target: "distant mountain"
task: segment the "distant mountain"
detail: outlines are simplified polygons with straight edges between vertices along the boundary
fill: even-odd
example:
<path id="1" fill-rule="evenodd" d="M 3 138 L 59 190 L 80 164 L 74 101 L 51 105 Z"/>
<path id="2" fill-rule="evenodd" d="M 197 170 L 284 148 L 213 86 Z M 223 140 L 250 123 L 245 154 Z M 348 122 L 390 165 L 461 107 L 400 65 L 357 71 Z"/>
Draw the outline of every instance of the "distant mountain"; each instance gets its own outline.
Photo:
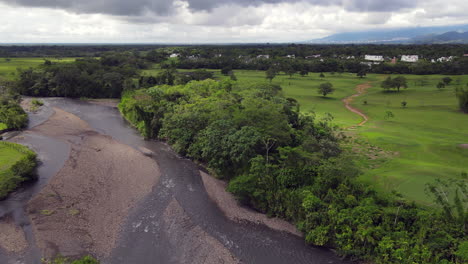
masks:
<path id="1" fill-rule="evenodd" d="M 450 31 L 452 32 L 447 32 L 442 34 L 436 35 L 438 34 L 434 34 L 427 36 L 420 36 L 413 39 L 414 43 L 434 44 L 449 43 L 468 43 L 468 31 L 464 32 Z"/>
<path id="2" fill-rule="evenodd" d="M 338 33 L 324 38 L 308 41 L 305 43 L 311 43 L 324 44 L 328 43 L 335 44 L 358 43 L 392 44 L 431 43 L 449 43 L 460 42 L 460 40 L 466 39 L 466 33 L 468 30 L 468 24 L 463 25 L 446 26 L 436 27 L 419 27 L 399 29 L 380 30 L 376 30 L 353 32 Z M 465 32 L 465 33 L 458 33 L 460 32 Z"/>

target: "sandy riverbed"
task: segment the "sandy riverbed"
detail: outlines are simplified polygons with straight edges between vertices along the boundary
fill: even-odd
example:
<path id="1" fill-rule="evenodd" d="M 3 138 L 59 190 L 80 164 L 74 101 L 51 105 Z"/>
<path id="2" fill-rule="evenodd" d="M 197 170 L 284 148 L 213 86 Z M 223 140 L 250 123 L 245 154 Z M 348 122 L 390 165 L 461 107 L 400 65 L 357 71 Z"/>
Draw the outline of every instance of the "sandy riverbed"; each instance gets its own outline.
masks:
<path id="1" fill-rule="evenodd" d="M 213 200 L 228 218 L 234 221 L 245 221 L 265 225 L 272 229 L 290 233 L 294 235 L 302 237 L 302 234 L 295 226 L 288 222 L 278 218 L 269 218 L 264 214 L 259 213 L 247 208 L 240 206 L 232 194 L 226 191 L 227 184 L 223 181 L 215 178 L 200 170 L 201 177 L 206 190 L 211 200 Z"/>
<path id="2" fill-rule="evenodd" d="M 157 183 L 160 175 L 159 169 L 155 161 L 127 145 L 122 144 L 107 136 L 99 134 L 91 129 L 88 124 L 73 114 L 54 108 L 55 114 L 40 126 L 33 128 L 32 132 L 66 141 L 71 147 L 70 156 L 64 166 L 45 188 L 28 203 L 28 211 L 31 218 L 37 245 L 45 257 L 51 257 L 59 253 L 65 256 L 72 256 L 90 253 L 100 256 L 106 256 L 114 246 L 119 234 L 121 224 L 125 220 L 129 210 L 136 205 L 138 201 L 148 194 Z"/>
<path id="3" fill-rule="evenodd" d="M 164 220 L 169 239 L 178 247 L 183 254 L 174 256 L 180 264 L 216 264 L 220 263 L 229 264 L 235 264 L 240 263 L 230 252 L 227 248 L 226 248 L 217 240 L 208 234 L 201 228 L 193 224 L 178 202 L 174 198 L 164 212 Z"/>
<path id="4" fill-rule="evenodd" d="M 0 219 L 0 248 L 4 249 L 7 253 L 21 253 L 27 248 L 28 244 L 22 229 L 14 224 L 14 223 L 11 219 L 7 217 L 7 218 Z"/>

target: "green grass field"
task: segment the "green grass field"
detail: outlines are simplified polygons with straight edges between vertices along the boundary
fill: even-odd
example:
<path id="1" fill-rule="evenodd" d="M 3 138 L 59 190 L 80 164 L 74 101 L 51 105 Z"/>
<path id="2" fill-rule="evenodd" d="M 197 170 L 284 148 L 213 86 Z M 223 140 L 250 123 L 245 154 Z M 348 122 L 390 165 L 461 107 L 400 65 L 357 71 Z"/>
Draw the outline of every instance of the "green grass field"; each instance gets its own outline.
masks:
<path id="1" fill-rule="evenodd" d="M 0 78 L 2 78 L 10 80 L 15 78 L 17 74 L 17 69 L 20 68 L 26 69 L 30 67 L 36 67 L 44 63 L 45 59 L 43 58 L 0 58 Z M 46 58 L 53 62 L 67 62 L 74 61 L 76 58 L 66 58 L 60 59 Z"/>
<path id="2" fill-rule="evenodd" d="M 24 156 L 25 154 L 5 144 L 0 144 L 0 173 L 6 170 L 7 170 Z"/>
<path id="3" fill-rule="evenodd" d="M 428 77 L 428 84 L 424 86 L 417 85 L 416 81 L 424 77 L 407 75 L 405 76 L 409 81 L 409 88 L 399 93 L 384 93 L 379 82 L 369 89 L 367 94 L 355 100 L 352 105 L 360 109 L 370 117 L 370 121 L 364 126 L 357 130 L 358 134 L 368 139 L 370 143 L 383 149 L 398 152 L 397 156 L 376 169 L 366 171 L 362 178 L 370 182 L 376 183 L 380 188 L 387 190 L 396 190 L 412 200 L 428 204 L 428 198 L 424 191 L 426 183 L 432 182 L 436 179 L 444 179 L 460 177 L 462 171 L 468 171 L 468 149 L 459 148 L 459 144 L 468 143 L 468 115 L 458 111 L 454 89 L 458 84 L 453 84 L 442 90 L 437 89 L 436 85 L 443 76 L 432 75 Z M 460 85 L 468 84 L 468 76 L 452 76 L 453 79 L 460 78 Z M 394 118 L 385 119 L 387 110 L 394 114 Z M 407 101 L 407 107 L 403 108 L 401 103 Z M 367 106 L 361 103 L 367 99 Z"/>

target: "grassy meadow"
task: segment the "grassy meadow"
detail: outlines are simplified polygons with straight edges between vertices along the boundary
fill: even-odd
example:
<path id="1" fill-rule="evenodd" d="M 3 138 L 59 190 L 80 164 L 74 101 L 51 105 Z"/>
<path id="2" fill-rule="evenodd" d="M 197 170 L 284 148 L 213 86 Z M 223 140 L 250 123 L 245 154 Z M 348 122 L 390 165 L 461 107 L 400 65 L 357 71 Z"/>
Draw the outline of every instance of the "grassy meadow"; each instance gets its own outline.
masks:
<path id="1" fill-rule="evenodd" d="M 73 58 L 53 59 L 55 58 L 0 58 L 0 78 L 10 80 L 15 78 L 17 74 L 17 69 L 20 68 L 26 69 L 30 67 L 36 67 L 44 63 L 45 59 L 47 59 L 53 62 L 67 62 L 76 60 Z"/>
<path id="2" fill-rule="evenodd" d="M 393 151 L 398 154 L 378 168 L 366 171 L 362 178 L 370 182 L 376 183 L 378 187 L 387 190 L 396 190 L 412 200 L 424 203 L 428 203 L 427 197 L 424 190 L 426 183 L 432 182 L 436 179 L 444 179 L 460 177 L 462 171 L 468 171 L 468 149 L 461 148 L 459 144 L 468 143 L 468 115 L 460 112 L 457 107 L 458 103 L 453 90 L 458 86 L 455 81 L 445 88 L 440 90 L 435 87 L 444 76 L 433 75 L 424 77 L 425 76 L 404 75 L 408 80 L 409 87 L 398 93 L 384 93 L 380 87 L 380 82 L 374 83 L 367 93 L 353 102 L 353 106 L 362 110 L 370 119 L 368 123 L 355 132 L 367 139 L 372 144 L 388 151 Z M 468 81 L 468 76 L 452 76 L 453 80 L 460 79 L 460 85 L 466 85 Z M 427 78 L 427 84 L 422 86 L 417 82 L 423 78 Z M 394 118 L 386 118 L 386 111 L 393 112 Z M 401 106 L 403 101 L 407 102 L 407 107 Z M 367 100 L 366 106 L 362 103 Z"/>

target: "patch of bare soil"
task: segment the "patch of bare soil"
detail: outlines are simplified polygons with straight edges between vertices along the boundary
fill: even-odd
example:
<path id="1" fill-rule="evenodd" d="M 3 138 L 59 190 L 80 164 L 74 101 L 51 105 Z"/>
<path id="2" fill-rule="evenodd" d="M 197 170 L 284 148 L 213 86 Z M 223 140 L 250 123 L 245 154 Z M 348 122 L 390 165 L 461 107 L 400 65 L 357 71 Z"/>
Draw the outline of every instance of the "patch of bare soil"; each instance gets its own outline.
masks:
<path id="1" fill-rule="evenodd" d="M 117 107 L 120 101 L 117 99 L 88 99 L 87 102 L 91 102 L 90 103 L 99 105 L 104 106 L 115 108 Z"/>
<path id="2" fill-rule="evenodd" d="M 468 144 L 460 144 L 459 147 L 468 149 Z"/>
<path id="3" fill-rule="evenodd" d="M 269 218 L 265 215 L 239 205 L 233 195 L 226 191 L 227 184 L 223 181 L 215 178 L 200 170 L 200 174 L 206 190 L 209 196 L 218 206 L 229 219 L 240 222 L 245 221 L 265 225 L 272 229 L 290 233 L 294 235 L 302 237 L 302 233 L 292 224 L 284 220 L 277 218 Z"/>
<path id="4" fill-rule="evenodd" d="M 227 248 L 222 245 L 218 240 L 208 234 L 201 228 L 192 222 L 178 202 L 174 198 L 164 212 L 164 222 L 169 239 L 172 244 L 178 247 L 181 253 L 176 257 L 179 263 L 186 264 L 217 264 L 219 263 L 232 264 L 241 263 L 230 252 Z"/>
<path id="5" fill-rule="evenodd" d="M 24 251 L 28 246 L 23 230 L 20 227 L 16 226 L 14 222 L 9 218 L 0 219 L 0 247 L 7 251 L 9 253 L 20 253 Z"/>
<path id="6" fill-rule="evenodd" d="M 74 115 L 57 108 L 52 108 L 55 112 L 47 121 L 40 125 L 31 129 L 31 132 L 38 133 L 54 138 L 65 139 L 65 140 L 70 139 L 73 137 L 80 137 L 84 134 L 90 132 L 94 132 L 89 125 L 78 117 Z"/>
<path id="7" fill-rule="evenodd" d="M 42 251 L 44 257 L 49 258 L 59 254 L 66 256 L 73 256 L 90 253 L 99 256 L 106 256 L 114 246 L 122 224 L 131 208 L 141 199 L 153 189 L 159 179 L 160 173 L 159 168 L 155 162 L 138 151 L 114 140 L 110 137 L 99 134 L 91 130 L 87 123 L 76 116 L 59 109 L 55 109 L 55 114 L 47 121 L 32 131 L 67 141 L 71 146 L 71 153 L 69 158 L 62 169 L 50 181 L 29 203 L 27 208 L 30 215 L 38 248 Z"/>
<path id="8" fill-rule="evenodd" d="M 355 127 L 364 125 L 369 119 L 367 115 L 366 115 L 360 110 L 351 106 L 351 104 L 354 100 L 356 97 L 360 96 L 365 93 L 366 93 L 367 89 L 371 88 L 373 86 L 369 83 L 365 83 L 357 86 L 356 89 L 357 93 L 346 98 L 342 100 L 345 105 L 346 108 L 350 111 L 357 114 L 363 118 L 363 121 L 356 125 L 349 128 L 355 128 Z"/>

